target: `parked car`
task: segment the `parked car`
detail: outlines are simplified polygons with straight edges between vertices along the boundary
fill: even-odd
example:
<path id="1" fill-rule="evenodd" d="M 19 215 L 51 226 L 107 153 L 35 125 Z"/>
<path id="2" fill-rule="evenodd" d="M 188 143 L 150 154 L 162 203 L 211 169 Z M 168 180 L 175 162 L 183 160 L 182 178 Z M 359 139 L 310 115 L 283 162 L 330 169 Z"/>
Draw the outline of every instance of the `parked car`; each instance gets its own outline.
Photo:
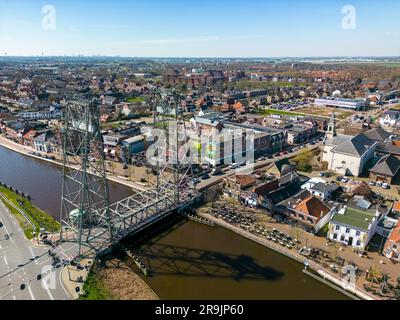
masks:
<path id="1" fill-rule="evenodd" d="M 387 183 L 383 183 L 382 186 L 383 189 L 390 189 L 390 185 Z"/>
<path id="2" fill-rule="evenodd" d="M 376 182 L 376 187 L 382 187 L 382 183 L 380 182 Z"/>
<path id="3" fill-rule="evenodd" d="M 203 180 L 209 179 L 210 177 L 208 173 L 203 173 L 205 174 L 201 175 L 200 179 Z"/>
<path id="4" fill-rule="evenodd" d="M 191 183 L 194 185 L 198 184 L 202 181 L 201 180 L 197 178 L 193 178 L 195 179 L 192 179 Z"/>
<path id="5" fill-rule="evenodd" d="M 325 176 L 324 172 L 320 172 L 319 175 L 320 177 L 324 177 Z"/>
<path id="6" fill-rule="evenodd" d="M 373 181 L 369 181 L 368 185 L 369 184 L 370 186 L 374 186 L 377 184 Z"/>
<path id="7" fill-rule="evenodd" d="M 212 176 L 216 176 L 222 174 L 222 172 L 221 168 L 214 168 L 211 173 Z"/>
<path id="8" fill-rule="evenodd" d="M 347 183 L 348 181 L 349 183 L 349 179 L 346 177 L 342 177 L 341 182 Z"/>
<path id="9" fill-rule="evenodd" d="M 336 181 L 341 182 L 343 177 L 341 176 L 337 176 L 336 179 Z"/>
<path id="10" fill-rule="evenodd" d="M 229 164 L 229 169 L 235 169 L 239 168 L 239 164 L 238 163 L 234 163 L 230 165 Z"/>

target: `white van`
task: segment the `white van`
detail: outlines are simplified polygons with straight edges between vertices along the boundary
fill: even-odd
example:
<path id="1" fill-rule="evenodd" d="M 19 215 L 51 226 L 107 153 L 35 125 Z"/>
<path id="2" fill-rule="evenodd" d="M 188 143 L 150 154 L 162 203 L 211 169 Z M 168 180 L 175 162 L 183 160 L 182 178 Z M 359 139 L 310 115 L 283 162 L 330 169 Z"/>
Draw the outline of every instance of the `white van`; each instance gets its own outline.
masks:
<path id="1" fill-rule="evenodd" d="M 238 163 L 234 163 L 230 165 L 229 168 L 231 169 L 235 169 L 239 168 L 239 164 Z"/>

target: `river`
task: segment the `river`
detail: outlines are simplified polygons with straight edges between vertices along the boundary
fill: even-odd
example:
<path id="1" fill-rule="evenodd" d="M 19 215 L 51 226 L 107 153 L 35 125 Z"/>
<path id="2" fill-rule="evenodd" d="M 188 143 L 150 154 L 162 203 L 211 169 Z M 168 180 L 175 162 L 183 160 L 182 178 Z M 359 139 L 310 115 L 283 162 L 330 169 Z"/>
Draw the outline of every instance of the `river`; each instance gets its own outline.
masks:
<path id="1" fill-rule="evenodd" d="M 344 295 L 307 276 L 301 271 L 302 267 L 299 263 L 251 241 L 223 228 L 206 226 L 190 221 L 186 222 L 178 221 L 170 226 L 167 231 L 150 238 L 138 249 L 153 272 L 153 277 L 143 278 L 161 299 L 347 299 Z M 0 181 L 30 194 L 34 204 L 58 219 L 60 209 L 61 183 L 60 168 L 56 165 L 28 157 L 0 147 Z M 110 182 L 110 195 L 112 202 L 125 198 L 130 193 L 129 188 Z"/>

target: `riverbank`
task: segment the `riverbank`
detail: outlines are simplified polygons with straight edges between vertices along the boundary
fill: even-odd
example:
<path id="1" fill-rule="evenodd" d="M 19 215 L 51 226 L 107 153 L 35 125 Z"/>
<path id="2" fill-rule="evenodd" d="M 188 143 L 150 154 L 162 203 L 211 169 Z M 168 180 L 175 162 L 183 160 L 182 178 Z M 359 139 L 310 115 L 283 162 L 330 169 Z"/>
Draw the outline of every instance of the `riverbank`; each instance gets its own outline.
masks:
<path id="1" fill-rule="evenodd" d="M 78 298 L 81 300 L 160 300 L 157 295 L 135 272 L 119 259 L 113 258 L 113 259 L 106 261 L 104 265 L 94 265 L 89 273 L 83 286 L 83 295 Z"/>
<path id="2" fill-rule="evenodd" d="M 290 250 L 286 248 L 274 243 L 266 239 L 255 235 L 240 228 L 215 217 L 210 214 L 203 212 L 197 212 L 200 216 L 207 219 L 211 221 L 217 225 L 233 232 L 264 246 L 298 262 L 302 264 L 307 260 L 308 267 L 323 277 L 323 279 L 327 279 L 344 290 L 347 290 L 351 293 L 362 299 L 367 300 L 379 300 L 378 297 L 373 296 L 363 290 L 359 288 L 343 287 L 343 280 L 339 277 L 329 271 L 325 269 L 296 252 Z"/>
<path id="3" fill-rule="evenodd" d="M 46 213 L 35 206 L 27 199 L 13 191 L 3 186 L 0 186 L 0 199 L 9 210 L 15 217 L 20 226 L 24 231 L 26 238 L 30 240 L 37 236 L 41 228 L 44 228 L 49 233 L 60 231 L 60 224 L 56 220 Z"/>
<path id="4" fill-rule="evenodd" d="M 1 146 L 10 150 L 32 158 L 53 164 L 62 167 L 63 165 L 61 159 L 57 160 L 48 159 L 32 154 L 33 152 L 38 153 L 37 150 L 14 142 L 0 135 L 0 146 Z M 108 174 L 106 174 L 107 180 L 114 182 L 127 187 L 142 190 L 144 190 L 143 186 L 137 183 L 130 181 L 126 180 L 126 178 Z M 79 166 L 70 166 L 71 169 L 77 169 Z M 50 154 L 57 159 L 59 156 L 54 154 Z"/>

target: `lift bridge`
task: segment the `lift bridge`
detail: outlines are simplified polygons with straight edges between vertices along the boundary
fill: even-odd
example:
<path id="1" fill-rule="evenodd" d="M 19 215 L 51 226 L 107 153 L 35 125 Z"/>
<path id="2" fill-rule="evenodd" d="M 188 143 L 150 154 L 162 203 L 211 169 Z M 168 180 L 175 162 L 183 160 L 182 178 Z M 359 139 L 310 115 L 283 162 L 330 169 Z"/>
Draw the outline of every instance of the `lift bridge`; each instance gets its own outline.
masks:
<path id="1" fill-rule="evenodd" d="M 112 204 L 110 203 L 108 185 L 106 175 L 106 165 L 97 98 L 89 98 L 75 97 L 66 104 L 61 132 L 63 148 L 62 197 L 60 220 L 62 226 L 61 241 L 68 242 L 77 242 L 79 251 L 77 257 L 93 254 L 99 255 L 106 252 L 125 237 L 165 217 L 176 210 L 183 210 L 199 198 L 200 194 L 189 183 L 188 175 L 191 167 L 180 165 L 178 153 L 179 145 L 171 146 L 167 144 L 159 147 L 152 160 L 152 171 L 155 175 L 154 186 L 146 188 L 133 188 L 133 194 L 127 198 Z M 179 97 L 175 94 L 166 98 L 156 94 L 151 101 L 154 107 L 171 110 L 178 110 Z M 172 165 L 165 161 L 157 160 L 161 154 L 169 154 L 176 152 L 178 161 Z M 154 120 L 163 127 L 167 127 L 166 121 L 171 121 L 171 118 L 166 119 L 163 112 L 154 112 Z M 174 121 L 178 122 L 179 116 L 176 111 L 176 117 Z M 176 129 L 176 136 L 178 141 L 179 133 Z"/>

